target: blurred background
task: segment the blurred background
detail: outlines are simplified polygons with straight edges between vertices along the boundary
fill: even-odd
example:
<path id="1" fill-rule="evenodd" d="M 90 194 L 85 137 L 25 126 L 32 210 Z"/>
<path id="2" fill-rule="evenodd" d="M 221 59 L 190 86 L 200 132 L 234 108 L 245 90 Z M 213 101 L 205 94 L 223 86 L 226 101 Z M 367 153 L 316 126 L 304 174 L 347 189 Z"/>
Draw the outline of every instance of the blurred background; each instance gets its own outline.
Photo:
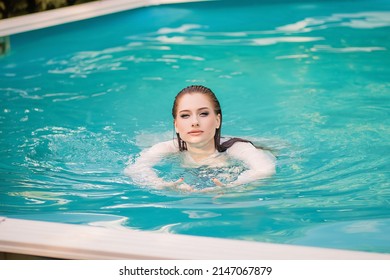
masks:
<path id="1" fill-rule="evenodd" d="M 3 19 L 37 12 L 44 11 L 67 6 L 80 4 L 88 2 L 97 1 L 95 0 L 0 0 L 0 19 Z"/>

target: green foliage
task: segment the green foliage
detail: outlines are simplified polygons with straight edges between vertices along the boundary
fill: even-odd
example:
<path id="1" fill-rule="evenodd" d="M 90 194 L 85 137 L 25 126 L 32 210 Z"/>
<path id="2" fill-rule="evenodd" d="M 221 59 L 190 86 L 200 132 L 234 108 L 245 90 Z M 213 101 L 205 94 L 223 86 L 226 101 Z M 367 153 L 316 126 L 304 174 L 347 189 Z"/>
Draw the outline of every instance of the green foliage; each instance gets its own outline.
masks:
<path id="1" fill-rule="evenodd" d="M 0 0 L 0 19 L 8 18 L 27 14 L 49 10 L 68 6 L 72 5 L 86 3 L 86 2 L 97 1 L 95 0 Z"/>

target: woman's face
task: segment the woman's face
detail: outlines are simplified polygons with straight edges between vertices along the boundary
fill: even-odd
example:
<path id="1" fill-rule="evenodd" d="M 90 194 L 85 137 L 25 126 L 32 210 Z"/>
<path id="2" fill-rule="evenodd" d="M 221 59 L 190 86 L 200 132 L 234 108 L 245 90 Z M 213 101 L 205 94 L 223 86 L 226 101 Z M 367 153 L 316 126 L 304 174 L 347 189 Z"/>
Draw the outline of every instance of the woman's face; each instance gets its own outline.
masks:
<path id="1" fill-rule="evenodd" d="M 179 133 L 181 139 L 186 142 L 188 148 L 192 147 L 201 148 L 214 147 L 214 137 L 216 129 L 220 127 L 220 114 L 216 115 L 212 104 L 207 95 L 199 93 L 192 93 L 190 94 L 183 94 L 178 101 L 176 117 L 174 121 L 176 132 Z"/>

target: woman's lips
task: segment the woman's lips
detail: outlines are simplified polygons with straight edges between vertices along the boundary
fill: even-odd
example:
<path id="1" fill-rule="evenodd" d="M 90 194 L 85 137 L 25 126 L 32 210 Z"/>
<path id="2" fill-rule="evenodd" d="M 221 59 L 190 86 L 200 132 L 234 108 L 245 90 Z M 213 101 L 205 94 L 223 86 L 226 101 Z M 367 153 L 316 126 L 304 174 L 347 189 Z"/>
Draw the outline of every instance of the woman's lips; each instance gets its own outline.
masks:
<path id="1" fill-rule="evenodd" d="M 194 136 L 195 136 L 199 135 L 203 133 L 203 131 L 199 130 L 194 130 L 187 133 Z"/>

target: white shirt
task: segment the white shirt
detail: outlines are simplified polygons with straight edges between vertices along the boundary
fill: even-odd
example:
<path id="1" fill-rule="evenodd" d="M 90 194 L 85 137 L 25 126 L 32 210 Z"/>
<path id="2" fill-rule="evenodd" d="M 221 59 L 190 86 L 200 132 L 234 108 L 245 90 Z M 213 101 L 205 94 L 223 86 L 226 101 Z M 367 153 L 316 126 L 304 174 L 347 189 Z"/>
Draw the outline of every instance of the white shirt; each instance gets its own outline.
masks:
<path id="1" fill-rule="evenodd" d="M 234 181 L 227 184 L 226 187 L 231 187 L 248 183 L 271 176 L 275 173 L 275 169 L 276 161 L 274 156 L 270 152 L 254 147 L 251 143 L 243 142 L 237 142 L 224 153 L 217 152 L 216 150 L 214 154 L 199 162 L 194 161 L 188 152 L 184 151 L 184 164 L 188 167 L 196 167 L 204 165 L 217 168 L 227 165 L 227 159 L 222 154 L 242 162 L 248 169 L 244 171 Z M 176 139 L 156 144 L 150 148 L 141 152 L 139 157 L 134 162 L 125 168 L 124 173 L 128 176 L 132 178 L 133 182 L 139 185 L 143 185 L 155 188 L 162 188 L 170 184 L 162 179 L 158 177 L 153 167 L 168 155 L 180 152 L 178 146 Z"/>

